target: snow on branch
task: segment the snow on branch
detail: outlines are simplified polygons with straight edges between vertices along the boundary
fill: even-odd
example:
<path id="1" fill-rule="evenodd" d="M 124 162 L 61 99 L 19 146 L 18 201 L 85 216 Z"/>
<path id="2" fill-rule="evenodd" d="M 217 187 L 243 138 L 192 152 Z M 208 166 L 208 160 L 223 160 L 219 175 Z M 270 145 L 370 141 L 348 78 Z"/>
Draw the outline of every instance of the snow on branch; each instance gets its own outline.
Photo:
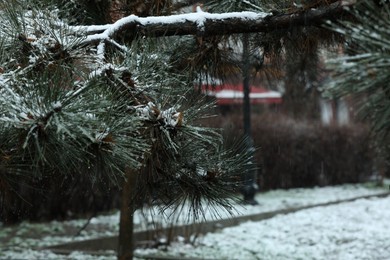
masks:
<path id="1" fill-rule="evenodd" d="M 245 21 L 254 23 L 255 21 L 263 19 L 269 15 L 268 13 L 242 12 L 238 12 L 218 14 L 214 14 L 201 11 L 199 7 L 197 13 L 182 14 L 167 16 L 162 16 L 140 17 L 133 15 L 128 16 L 121 19 L 111 25 L 94 26 L 90 28 L 83 28 L 89 33 L 98 31 L 102 31 L 100 33 L 89 35 L 85 41 L 86 42 L 93 42 L 105 40 L 108 38 L 114 38 L 119 35 L 124 31 L 129 29 L 138 33 L 145 34 L 143 35 L 152 33 L 156 36 L 160 36 L 164 35 L 168 36 L 172 35 L 203 34 L 207 32 L 210 23 L 226 23 L 235 24 L 235 21 Z"/>
<path id="2" fill-rule="evenodd" d="M 111 39 L 115 39 L 124 34 L 129 32 L 147 36 L 152 36 L 157 37 L 161 36 L 184 35 L 195 35 L 204 36 L 239 33 L 269 32 L 280 29 L 290 28 L 294 26 L 311 25 L 317 25 L 329 20 L 336 19 L 340 19 L 340 15 L 345 12 L 344 7 L 353 5 L 354 1 L 337 1 L 329 5 L 321 7 L 308 9 L 302 8 L 290 13 L 274 14 L 259 12 L 237 12 L 216 14 L 212 13 L 204 12 L 198 8 L 197 13 L 182 14 L 166 16 L 144 17 L 140 17 L 133 15 L 125 17 L 112 24 L 97 26 L 84 27 L 82 28 L 88 35 L 83 43 L 95 43 Z"/>

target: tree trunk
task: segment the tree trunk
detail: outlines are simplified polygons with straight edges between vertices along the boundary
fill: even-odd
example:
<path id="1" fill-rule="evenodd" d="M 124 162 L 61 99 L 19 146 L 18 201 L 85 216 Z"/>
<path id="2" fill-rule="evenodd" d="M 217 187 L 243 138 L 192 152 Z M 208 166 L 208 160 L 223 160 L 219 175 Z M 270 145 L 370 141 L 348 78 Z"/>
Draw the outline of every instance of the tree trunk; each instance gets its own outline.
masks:
<path id="1" fill-rule="evenodd" d="M 286 48 L 286 59 L 285 92 L 283 98 L 283 108 L 285 112 L 294 118 L 299 119 L 319 119 L 320 115 L 319 104 L 318 77 L 319 56 L 318 55 L 318 42 L 316 38 L 305 36 L 302 28 L 297 28 L 296 30 L 292 30 L 292 32 L 285 44 Z"/>
<path id="2" fill-rule="evenodd" d="M 133 235 L 133 219 L 136 208 L 135 198 L 134 193 L 137 183 L 137 171 L 128 169 L 126 171 L 126 179 L 123 184 L 122 191 L 122 197 L 121 204 L 119 236 L 118 251 L 118 259 L 123 260 L 133 259 L 133 250 L 134 246 Z"/>

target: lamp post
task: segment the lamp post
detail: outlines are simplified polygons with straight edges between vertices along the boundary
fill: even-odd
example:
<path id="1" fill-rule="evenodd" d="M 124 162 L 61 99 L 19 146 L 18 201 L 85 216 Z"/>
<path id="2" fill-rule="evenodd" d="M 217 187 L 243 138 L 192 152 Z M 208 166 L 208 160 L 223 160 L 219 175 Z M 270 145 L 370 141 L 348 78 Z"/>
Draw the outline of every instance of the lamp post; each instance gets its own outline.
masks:
<path id="1" fill-rule="evenodd" d="M 242 189 L 243 199 L 244 203 L 254 205 L 258 204 L 254 197 L 257 189 L 256 178 L 257 170 L 256 172 L 256 167 L 253 167 L 255 150 L 251 133 L 251 115 L 250 92 L 249 77 L 250 79 L 249 70 L 249 39 L 248 34 L 243 34 L 243 62 L 242 66 L 243 80 L 243 90 L 244 94 L 243 101 L 243 114 L 244 136 L 247 143 L 245 148 L 248 149 L 248 153 L 252 158 L 251 165 L 248 165 L 247 168 L 243 174 L 243 184 Z"/>

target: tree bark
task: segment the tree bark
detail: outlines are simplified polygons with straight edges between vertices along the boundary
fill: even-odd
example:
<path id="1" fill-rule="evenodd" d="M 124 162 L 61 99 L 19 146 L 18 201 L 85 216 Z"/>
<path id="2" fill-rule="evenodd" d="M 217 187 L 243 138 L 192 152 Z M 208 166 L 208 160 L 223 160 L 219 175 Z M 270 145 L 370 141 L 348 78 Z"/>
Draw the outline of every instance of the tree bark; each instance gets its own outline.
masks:
<path id="1" fill-rule="evenodd" d="M 118 260 L 126 260 L 133 259 L 133 251 L 134 247 L 133 234 L 133 219 L 136 208 L 135 198 L 134 193 L 137 183 L 137 173 L 135 170 L 127 169 L 126 172 L 126 179 L 123 184 L 122 192 L 120 218 L 119 238 L 118 249 Z"/>

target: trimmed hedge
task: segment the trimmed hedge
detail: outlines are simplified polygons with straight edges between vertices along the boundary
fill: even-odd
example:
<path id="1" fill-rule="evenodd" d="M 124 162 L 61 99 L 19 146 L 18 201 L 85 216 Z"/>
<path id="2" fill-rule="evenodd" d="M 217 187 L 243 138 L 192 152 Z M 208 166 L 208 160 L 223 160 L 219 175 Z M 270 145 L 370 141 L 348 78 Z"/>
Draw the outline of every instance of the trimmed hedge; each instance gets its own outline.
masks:
<path id="1" fill-rule="evenodd" d="M 261 190 L 266 190 L 280 188 L 307 187 L 331 185 L 346 183 L 355 183 L 367 180 L 371 176 L 373 167 L 373 150 L 370 145 L 370 135 L 368 127 L 362 124 L 353 124 L 346 126 L 339 126 L 333 125 L 327 126 L 307 121 L 297 121 L 282 115 L 274 113 L 268 113 L 264 115 L 252 115 L 252 135 L 255 145 L 258 149 L 256 159 L 261 169 L 258 178 L 258 183 Z M 242 135 L 242 115 L 230 114 L 212 120 L 204 121 L 203 124 L 218 126 L 223 128 L 227 139 L 232 139 Z"/>

